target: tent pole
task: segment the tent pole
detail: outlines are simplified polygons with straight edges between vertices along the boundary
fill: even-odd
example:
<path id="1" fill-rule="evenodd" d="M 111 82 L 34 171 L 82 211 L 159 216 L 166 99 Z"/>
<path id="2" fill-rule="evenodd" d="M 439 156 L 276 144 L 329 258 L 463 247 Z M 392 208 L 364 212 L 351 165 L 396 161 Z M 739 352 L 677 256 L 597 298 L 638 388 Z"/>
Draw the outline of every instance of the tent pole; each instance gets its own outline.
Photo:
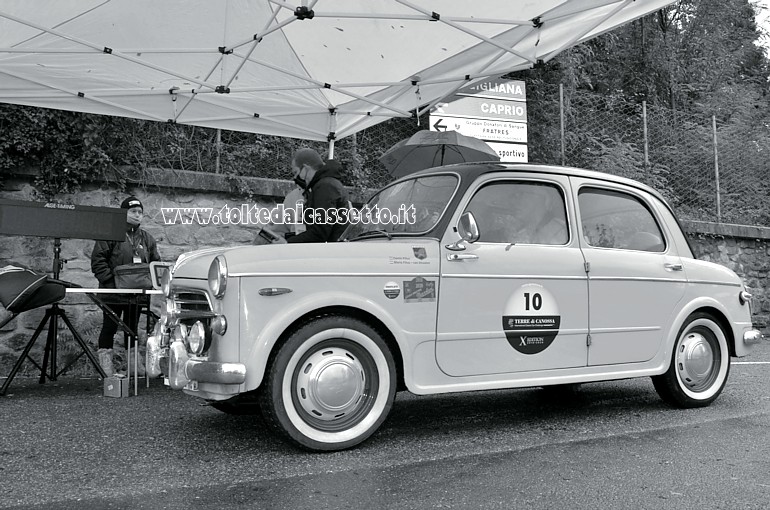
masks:
<path id="1" fill-rule="evenodd" d="M 329 154 L 328 159 L 333 159 L 334 155 L 334 148 L 336 125 L 336 108 L 332 107 L 329 110 L 330 117 L 329 118 L 329 133 L 327 137 L 329 144 Z"/>

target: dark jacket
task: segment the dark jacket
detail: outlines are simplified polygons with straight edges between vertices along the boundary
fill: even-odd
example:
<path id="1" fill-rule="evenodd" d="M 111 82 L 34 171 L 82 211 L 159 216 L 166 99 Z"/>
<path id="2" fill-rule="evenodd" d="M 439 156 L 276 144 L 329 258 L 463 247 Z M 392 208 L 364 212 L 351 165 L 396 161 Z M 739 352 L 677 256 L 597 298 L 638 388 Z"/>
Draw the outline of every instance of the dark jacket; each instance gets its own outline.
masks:
<path id="1" fill-rule="evenodd" d="M 161 260 L 155 239 L 143 229 L 131 225 L 127 231 L 125 240 L 121 242 L 115 241 L 96 241 L 91 256 L 91 270 L 99 282 L 99 288 L 115 288 L 113 269 L 120 265 L 133 263 L 133 258 L 135 253 L 141 258 L 141 262 L 147 263 Z"/>
<path id="2" fill-rule="evenodd" d="M 319 212 L 322 216 L 331 209 L 349 211 L 350 204 L 348 192 L 339 179 L 340 164 L 333 160 L 328 160 L 325 164 L 314 176 L 304 193 L 305 200 L 303 221 L 307 227 L 304 232 L 288 238 L 287 242 L 294 243 L 331 242 L 337 241 L 347 226 L 348 221 L 337 221 L 337 218 L 325 218 L 319 217 Z M 310 216 L 315 212 L 314 218 Z"/>

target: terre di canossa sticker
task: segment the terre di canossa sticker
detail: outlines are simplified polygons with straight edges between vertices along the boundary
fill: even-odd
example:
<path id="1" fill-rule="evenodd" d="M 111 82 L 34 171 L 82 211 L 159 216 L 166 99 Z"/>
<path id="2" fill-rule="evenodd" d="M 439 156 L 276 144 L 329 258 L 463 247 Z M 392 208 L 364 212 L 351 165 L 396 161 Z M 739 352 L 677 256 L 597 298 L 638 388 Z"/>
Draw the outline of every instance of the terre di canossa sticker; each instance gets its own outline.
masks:
<path id="1" fill-rule="evenodd" d="M 509 344 L 516 350 L 523 354 L 537 354 L 549 347 L 559 333 L 560 322 L 561 318 L 559 313 L 557 301 L 546 288 L 538 284 L 524 284 L 514 292 L 505 307 L 502 319 L 502 326 Z"/>
<path id="2" fill-rule="evenodd" d="M 396 282 L 390 281 L 385 284 L 383 291 L 386 297 L 390 299 L 396 299 L 400 294 L 401 290 L 399 286 Z"/>
<path id="3" fill-rule="evenodd" d="M 416 277 L 410 281 L 403 281 L 404 293 L 404 300 L 406 303 L 425 302 L 429 302 L 436 301 L 436 282 L 428 280 L 422 277 Z"/>

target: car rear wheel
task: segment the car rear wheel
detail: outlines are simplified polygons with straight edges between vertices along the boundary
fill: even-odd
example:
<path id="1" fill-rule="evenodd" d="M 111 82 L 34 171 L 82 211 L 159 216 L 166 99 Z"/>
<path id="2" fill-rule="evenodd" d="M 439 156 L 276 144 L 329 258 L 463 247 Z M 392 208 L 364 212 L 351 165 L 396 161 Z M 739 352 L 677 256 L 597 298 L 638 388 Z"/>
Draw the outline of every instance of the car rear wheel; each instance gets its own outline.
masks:
<path id="1" fill-rule="evenodd" d="M 314 451 L 342 450 L 357 445 L 373 434 L 386 418 L 392 406 L 395 395 L 396 379 L 393 358 L 386 343 L 374 329 L 362 321 L 348 317 L 334 315 L 313 319 L 295 331 L 279 349 L 269 365 L 264 388 L 260 396 L 261 409 L 268 424 L 296 445 Z"/>
<path id="2" fill-rule="evenodd" d="M 652 378 L 655 389 L 664 401 L 676 407 L 690 408 L 707 406 L 716 399 L 725 386 L 730 368 L 730 359 L 726 336 L 720 325 L 709 314 L 698 312 L 688 317 L 681 329 L 677 338 L 672 355 L 671 364 L 666 373 Z"/>

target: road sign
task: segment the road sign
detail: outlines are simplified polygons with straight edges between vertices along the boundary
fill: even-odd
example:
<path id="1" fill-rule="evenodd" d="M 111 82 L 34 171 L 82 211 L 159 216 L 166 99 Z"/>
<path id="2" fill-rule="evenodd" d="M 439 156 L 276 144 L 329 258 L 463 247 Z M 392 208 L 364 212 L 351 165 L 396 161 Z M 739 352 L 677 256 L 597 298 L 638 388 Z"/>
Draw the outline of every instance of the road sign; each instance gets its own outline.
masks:
<path id="1" fill-rule="evenodd" d="M 436 116 L 447 115 L 471 118 L 497 120 L 526 122 L 527 118 L 526 102 L 497 99 L 474 96 L 454 96 L 448 102 L 438 103 L 431 113 Z"/>
<path id="2" fill-rule="evenodd" d="M 436 131 L 454 130 L 462 134 L 483 140 L 499 154 L 501 162 L 528 162 L 527 137 L 527 124 L 526 87 L 523 81 L 497 79 L 487 80 L 459 89 L 457 93 L 445 102 L 438 103 L 430 112 L 429 129 Z"/>
<path id="3" fill-rule="evenodd" d="M 500 157 L 500 162 L 528 162 L 528 149 L 527 145 L 510 143 L 488 142 L 486 143 L 497 152 Z"/>
<path id="4" fill-rule="evenodd" d="M 467 136 L 472 136 L 487 141 L 511 142 L 520 143 L 527 143 L 527 124 L 514 122 L 495 120 L 475 119 L 463 117 L 443 116 L 432 115 L 430 117 L 430 129 L 434 131 L 440 131 L 453 130 Z"/>
<path id="5" fill-rule="evenodd" d="M 472 95 L 491 98 L 495 98 L 522 101 L 526 101 L 526 89 L 524 81 L 498 79 L 494 80 L 488 80 L 477 83 L 473 85 L 464 87 L 458 90 L 457 95 Z"/>

